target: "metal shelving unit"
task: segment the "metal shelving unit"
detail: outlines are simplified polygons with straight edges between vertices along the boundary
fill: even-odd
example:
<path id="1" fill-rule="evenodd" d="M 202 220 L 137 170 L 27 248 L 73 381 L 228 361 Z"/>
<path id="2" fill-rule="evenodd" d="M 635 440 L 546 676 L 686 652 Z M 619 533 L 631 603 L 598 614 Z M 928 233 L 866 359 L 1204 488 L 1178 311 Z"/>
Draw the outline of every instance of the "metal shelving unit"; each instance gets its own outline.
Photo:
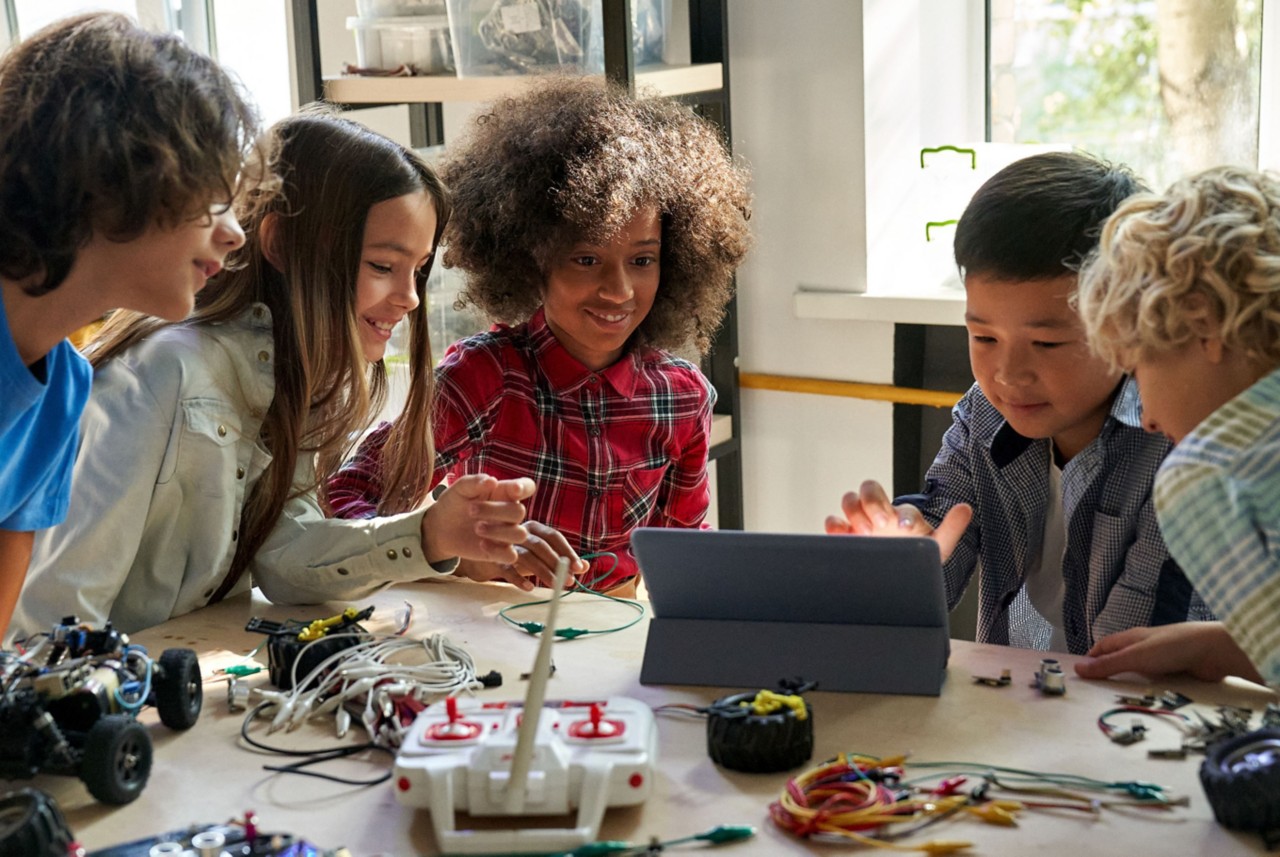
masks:
<path id="1" fill-rule="evenodd" d="M 325 77 L 321 68 L 316 0 L 291 0 L 294 46 L 300 104 L 322 99 L 352 109 L 402 104 L 409 110 L 411 142 L 415 147 L 444 144 L 441 103 L 486 101 L 519 91 L 532 80 L 528 76 L 472 77 L 427 76 L 400 78 Z M 630 0 L 602 0 L 605 76 L 635 92 L 637 85 L 660 96 L 679 98 L 722 129 L 727 144 L 731 145 L 728 53 L 727 0 L 688 0 L 691 62 L 687 65 L 635 66 L 632 51 Z M 743 504 L 738 371 L 737 309 L 734 297 L 702 368 L 719 394 L 713 419 L 710 458 L 716 462 L 717 507 L 720 529 L 743 528 Z"/>

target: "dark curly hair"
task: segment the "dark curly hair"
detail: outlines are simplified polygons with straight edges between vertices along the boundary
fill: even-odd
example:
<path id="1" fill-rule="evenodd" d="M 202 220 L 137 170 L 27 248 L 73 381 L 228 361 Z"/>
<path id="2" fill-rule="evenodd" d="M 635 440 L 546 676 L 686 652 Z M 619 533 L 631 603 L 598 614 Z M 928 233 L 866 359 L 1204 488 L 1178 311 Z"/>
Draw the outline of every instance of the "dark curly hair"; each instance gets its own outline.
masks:
<path id="1" fill-rule="evenodd" d="M 258 118 L 229 76 L 213 60 L 189 48 L 178 36 L 148 32 L 121 14 L 91 14 L 67 19 L 42 29 L 0 58 L 0 276 L 16 280 L 42 275 L 28 290 L 33 296 L 50 292 L 64 281 L 80 249 L 95 231 L 113 240 L 131 241 L 153 225 L 171 226 L 208 213 L 211 205 L 232 201 L 247 176 L 241 174 L 242 161 L 255 145 Z"/>
<path id="2" fill-rule="evenodd" d="M 659 98 L 636 98 L 598 79 L 552 76 L 519 95 L 498 100 L 477 117 L 464 141 L 452 150 L 441 172 L 454 197 L 454 212 L 445 235 L 444 263 L 468 274 L 458 308 L 473 304 L 495 322 L 525 322 L 537 309 L 551 260 L 576 242 L 608 240 L 642 207 L 655 206 L 662 215 L 661 277 L 653 308 L 636 333 L 647 346 L 670 349 L 693 345 L 705 353 L 732 294 L 732 275 L 751 243 L 748 227 L 751 200 L 746 169 L 733 163 L 716 129 L 683 104 Z"/>

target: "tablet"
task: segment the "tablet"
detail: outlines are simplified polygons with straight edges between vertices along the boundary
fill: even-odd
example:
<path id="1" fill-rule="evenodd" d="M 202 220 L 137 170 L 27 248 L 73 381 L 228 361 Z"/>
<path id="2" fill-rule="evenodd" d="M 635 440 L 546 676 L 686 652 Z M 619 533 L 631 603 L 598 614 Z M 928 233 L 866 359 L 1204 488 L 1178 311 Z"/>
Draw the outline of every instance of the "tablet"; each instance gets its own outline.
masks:
<path id="1" fill-rule="evenodd" d="M 643 528 L 632 533 L 632 544 L 653 609 L 640 679 L 643 684 L 686 684 L 773 689 L 791 680 L 817 681 L 819 690 L 938 695 L 943 682 L 949 650 L 947 611 L 939 551 L 933 539 L 910 537 L 872 537 Z"/>

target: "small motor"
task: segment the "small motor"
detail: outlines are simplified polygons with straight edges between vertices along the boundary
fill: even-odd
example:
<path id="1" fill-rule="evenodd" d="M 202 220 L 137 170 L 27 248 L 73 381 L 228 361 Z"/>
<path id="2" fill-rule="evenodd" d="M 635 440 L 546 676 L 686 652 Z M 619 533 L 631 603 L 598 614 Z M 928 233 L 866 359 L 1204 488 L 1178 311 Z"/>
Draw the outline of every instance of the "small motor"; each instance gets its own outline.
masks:
<path id="1" fill-rule="evenodd" d="M 805 763 L 812 757 L 814 739 L 812 710 L 800 694 L 783 694 L 763 690 L 755 694 L 748 692 L 722 698 L 714 702 L 707 710 L 707 731 L 708 751 L 712 761 L 729 769 L 751 773 L 770 773 L 791 770 Z"/>
<path id="2" fill-rule="evenodd" d="M 269 676 L 271 683 L 281 690 L 292 690 L 295 675 L 299 681 L 308 676 L 318 665 L 339 651 L 370 639 L 370 634 L 358 623 L 372 616 L 373 606 L 359 611 L 352 607 L 335 616 L 307 623 L 293 622 L 282 623 L 255 617 L 246 624 L 245 631 L 268 634 Z"/>

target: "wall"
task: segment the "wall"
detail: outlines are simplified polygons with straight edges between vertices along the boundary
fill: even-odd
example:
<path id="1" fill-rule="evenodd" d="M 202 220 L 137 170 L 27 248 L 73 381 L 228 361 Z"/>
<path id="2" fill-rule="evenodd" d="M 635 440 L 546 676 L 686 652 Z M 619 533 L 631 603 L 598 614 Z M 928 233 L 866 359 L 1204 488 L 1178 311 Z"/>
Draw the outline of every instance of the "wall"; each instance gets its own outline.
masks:
<path id="1" fill-rule="evenodd" d="M 807 0 L 789 5 L 763 0 L 729 0 L 730 54 L 734 150 L 754 171 L 756 247 L 739 273 L 740 371 L 889 383 L 892 379 L 892 332 L 891 325 L 795 318 L 791 298 L 798 283 L 819 284 L 861 291 L 865 288 L 866 252 L 861 4 L 840 0 Z M 891 405 L 856 400 L 745 389 L 742 402 L 746 526 L 750 529 L 819 532 L 824 515 L 838 511 L 840 494 L 867 478 L 891 481 Z"/>
<path id="2" fill-rule="evenodd" d="M 964 141 L 982 138 L 981 4 L 970 0 L 805 0 L 785 5 L 767 0 L 729 0 L 734 146 L 755 170 L 757 248 L 740 272 L 740 371 L 889 384 L 893 379 L 893 324 L 795 317 L 792 295 L 800 285 L 857 292 L 894 290 L 912 251 L 883 227 L 902 200 L 900 172 L 910 169 L 912 153 L 926 140 Z M 824 516 L 838 511 L 840 495 L 868 478 L 892 484 L 892 405 L 870 401 L 748 390 L 742 396 L 746 520 L 749 530 L 819 531 Z"/>

